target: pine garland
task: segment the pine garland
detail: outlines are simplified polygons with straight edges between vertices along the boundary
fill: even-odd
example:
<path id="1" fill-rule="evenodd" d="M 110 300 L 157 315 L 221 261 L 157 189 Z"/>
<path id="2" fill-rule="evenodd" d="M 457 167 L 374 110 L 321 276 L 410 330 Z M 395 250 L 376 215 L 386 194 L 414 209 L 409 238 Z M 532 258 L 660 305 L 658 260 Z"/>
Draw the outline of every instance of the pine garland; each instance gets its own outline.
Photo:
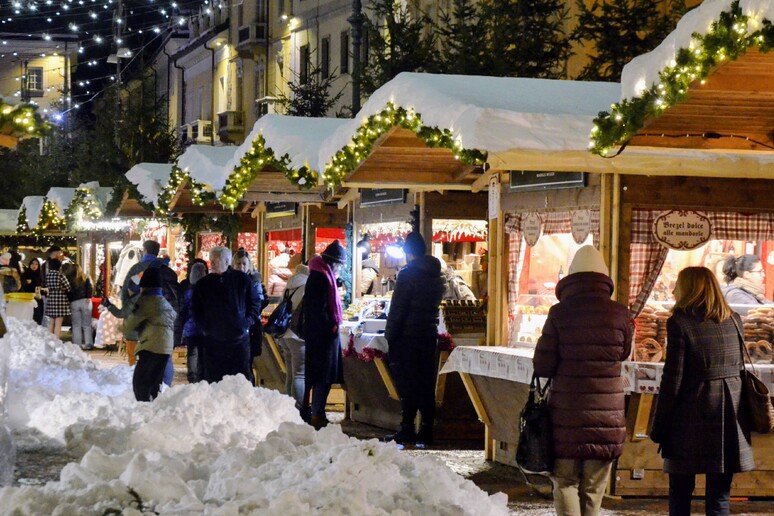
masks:
<path id="1" fill-rule="evenodd" d="M 30 230 L 26 213 L 26 206 L 22 205 L 17 218 L 16 233 L 19 234 L 29 233 Z"/>
<path id="2" fill-rule="evenodd" d="M 290 169 L 290 158 L 288 154 L 278 157 L 271 148 L 267 147 L 263 135 L 259 135 L 252 143 L 251 149 L 241 158 L 240 163 L 233 171 L 228 178 L 219 199 L 222 206 L 227 209 L 234 210 L 239 202 L 243 197 L 249 186 L 259 173 L 269 167 L 275 168 L 282 172 L 286 178 L 301 189 L 309 189 L 317 186 L 318 182 L 317 174 L 305 165 L 298 170 Z"/>
<path id="3" fill-rule="evenodd" d="M 0 134 L 9 135 L 21 138 L 27 136 L 37 137 L 43 135 L 50 130 L 50 126 L 37 114 L 37 106 L 30 104 L 22 104 L 14 106 L 4 103 L 0 98 Z"/>
<path id="4" fill-rule="evenodd" d="M 644 125 L 647 120 L 660 117 L 665 110 L 686 100 L 689 88 L 697 80 L 703 84 L 715 68 L 727 60 L 736 60 L 751 47 L 756 47 L 764 54 L 774 48 L 774 27 L 767 18 L 760 21 L 758 30 L 748 32 L 749 16 L 744 15 L 737 0 L 731 4 L 729 11 L 723 11 L 711 27 L 707 34 L 693 33 L 693 40 L 689 48 L 679 48 L 672 66 L 668 66 L 659 73 L 660 82 L 651 86 L 638 97 L 627 99 L 612 105 L 610 112 L 600 112 L 591 131 L 589 147 L 591 152 L 604 157 L 615 147 L 631 139 Z"/>
<path id="5" fill-rule="evenodd" d="M 99 219 L 104 215 L 97 201 L 94 196 L 94 191 L 89 188 L 77 188 L 72 201 L 65 210 L 64 217 L 68 228 L 73 229 L 84 219 L 92 221 Z"/>
<path id="6" fill-rule="evenodd" d="M 58 208 L 47 198 L 45 198 L 41 212 L 36 227 L 31 229 L 31 234 L 35 236 L 42 236 L 45 231 L 64 231 L 66 228 L 66 222 L 64 217 L 60 216 Z"/>
<path id="7" fill-rule="evenodd" d="M 388 102 L 386 106 L 380 113 L 372 115 L 360 126 L 350 144 L 338 151 L 327 165 L 323 177 L 324 183 L 332 188 L 340 185 L 345 175 L 355 170 L 366 157 L 370 154 L 377 139 L 393 127 L 398 126 L 411 130 L 431 148 L 446 148 L 452 151 L 455 157 L 464 163 L 476 166 L 482 166 L 486 159 L 486 153 L 475 149 L 464 149 L 459 137 L 455 137 L 449 129 L 443 129 L 423 125 L 420 114 L 415 112 L 412 108 L 407 109 Z"/>
<path id="8" fill-rule="evenodd" d="M 169 215 L 169 205 L 178 189 L 181 184 L 186 180 L 189 182 L 192 195 L 192 201 L 194 205 L 202 206 L 207 203 L 215 200 L 215 195 L 209 187 L 191 178 L 190 173 L 182 170 L 176 164 L 173 165 L 169 180 L 167 184 L 160 193 L 156 205 L 156 211 L 163 216 Z"/>

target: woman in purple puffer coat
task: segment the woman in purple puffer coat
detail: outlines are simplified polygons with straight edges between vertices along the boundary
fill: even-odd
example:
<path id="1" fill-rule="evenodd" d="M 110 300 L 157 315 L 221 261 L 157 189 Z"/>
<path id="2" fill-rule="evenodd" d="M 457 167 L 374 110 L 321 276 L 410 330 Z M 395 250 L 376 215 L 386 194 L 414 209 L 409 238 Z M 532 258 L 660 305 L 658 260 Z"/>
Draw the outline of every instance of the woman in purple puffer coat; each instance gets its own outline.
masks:
<path id="1" fill-rule="evenodd" d="M 534 361 L 535 373 L 540 377 L 553 379 L 549 399 L 549 409 L 552 425 L 555 459 L 552 475 L 555 511 L 560 515 L 597 515 L 599 511 L 613 461 L 621 455 L 625 438 L 625 401 L 620 364 L 630 355 L 633 327 L 627 307 L 612 300 L 613 284 L 601 253 L 588 244 L 578 250 L 570 266 L 568 275 L 557 283 L 556 292 L 559 303 L 552 307 L 535 350 Z"/>

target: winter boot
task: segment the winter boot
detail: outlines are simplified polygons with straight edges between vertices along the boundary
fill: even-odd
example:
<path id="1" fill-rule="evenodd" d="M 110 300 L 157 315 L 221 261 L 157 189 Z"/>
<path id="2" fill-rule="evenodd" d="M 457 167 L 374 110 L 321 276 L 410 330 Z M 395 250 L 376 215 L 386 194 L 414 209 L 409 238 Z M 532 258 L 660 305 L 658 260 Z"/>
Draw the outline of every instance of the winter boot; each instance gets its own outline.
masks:
<path id="1" fill-rule="evenodd" d="M 397 444 L 412 444 L 416 442 L 417 438 L 414 428 L 413 424 L 410 425 L 402 424 L 400 430 L 396 433 L 385 436 L 384 441 L 387 442 L 394 442 Z"/>
<path id="2" fill-rule="evenodd" d="M 311 408 L 308 406 L 298 406 L 297 404 L 298 411 L 299 409 L 300 416 L 305 423 L 310 424 L 311 424 Z"/>
<path id="3" fill-rule="evenodd" d="M 319 430 L 324 427 L 328 426 L 329 422 L 326 417 L 322 416 L 311 416 L 310 423 L 315 429 L 315 430 Z"/>
<path id="4" fill-rule="evenodd" d="M 420 430 L 417 434 L 416 439 L 417 444 L 420 445 L 429 446 L 433 444 L 433 429 L 431 425 L 422 424 Z"/>

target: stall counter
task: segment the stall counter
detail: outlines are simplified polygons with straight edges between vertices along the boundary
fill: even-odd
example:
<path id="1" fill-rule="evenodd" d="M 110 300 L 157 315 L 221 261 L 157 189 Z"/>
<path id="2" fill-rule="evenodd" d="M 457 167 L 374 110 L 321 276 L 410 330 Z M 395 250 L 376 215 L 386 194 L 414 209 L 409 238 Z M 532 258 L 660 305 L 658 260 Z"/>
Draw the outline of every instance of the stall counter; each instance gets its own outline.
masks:
<path id="1" fill-rule="evenodd" d="M 458 372 L 479 418 L 485 425 L 485 459 L 515 466 L 515 456 L 519 433 L 518 415 L 526 402 L 533 370 L 532 360 L 535 349 L 527 347 L 496 347 L 458 346 L 450 355 L 440 374 Z M 627 399 L 627 434 L 623 455 L 617 460 L 610 493 L 621 496 L 668 496 L 668 477 L 661 471 L 662 460 L 657 451 L 657 445 L 647 438 L 649 425 L 663 371 L 664 363 L 626 362 L 621 365 Z M 736 496 L 774 496 L 774 434 L 753 434 L 753 448 L 757 469 L 752 472 L 735 475 L 733 491 Z M 755 364 L 755 370 L 774 393 L 774 364 Z M 697 483 L 697 494 L 703 494 L 703 480 Z"/>

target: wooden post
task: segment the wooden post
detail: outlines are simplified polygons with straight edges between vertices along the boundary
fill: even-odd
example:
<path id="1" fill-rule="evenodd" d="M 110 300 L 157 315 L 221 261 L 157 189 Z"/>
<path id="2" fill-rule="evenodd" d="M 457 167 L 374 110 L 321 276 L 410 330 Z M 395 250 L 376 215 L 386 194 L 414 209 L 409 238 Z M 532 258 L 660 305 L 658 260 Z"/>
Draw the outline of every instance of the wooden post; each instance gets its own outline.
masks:
<path id="1" fill-rule="evenodd" d="M 428 254 L 432 254 L 432 241 L 433 237 L 432 220 L 432 216 L 426 204 L 426 196 L 425 192 L 417 192 L 415 195 L 415 203 L 419 208 L 419 231 L 426 243 L 428 250 Z"/>
<path id="2" fill-rule="evenodd" d="M 494 460 L 494 442 L 490 435 L 490 429 L 491 421 L 485 407 L 471 378 L 468 373 L 459 373 L 465 388 L 472 403 L 477 415 L 485 426 L 485 460 L 489 461 Z"/>

